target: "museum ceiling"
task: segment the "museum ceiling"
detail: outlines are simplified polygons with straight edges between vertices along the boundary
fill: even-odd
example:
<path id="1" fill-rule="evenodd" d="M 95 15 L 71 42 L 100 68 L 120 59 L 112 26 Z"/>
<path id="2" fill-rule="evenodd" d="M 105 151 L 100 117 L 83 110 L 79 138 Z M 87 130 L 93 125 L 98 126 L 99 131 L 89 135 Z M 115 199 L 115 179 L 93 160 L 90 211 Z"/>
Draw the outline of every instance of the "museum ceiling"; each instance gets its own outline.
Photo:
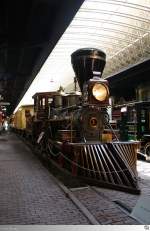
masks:
<path id="1" fill-rule="evenodd" d="M 46 59 L 74 16 L 83 1 L 83 0 L 74 1 L 66 0 L 61 1 L 59 0 L 15 0 L 11 1 L 7 0 L 2 0 L 0 3 L 0 97 L 1 101 L 10 102 L 10 110 L 12 112 L 30 85 Z"/>
<path id="2" fill-rule="evenodd" d="M 1 50 L 0 63 L 1 73 L 0 82 L 2 80 L 5 91 L 6 99 L 11 100 L 13 107 L 17 104 L 19 99 L 26 92 L 20 104 L 32 103 L 32 95 L 38 91 L 44 91 L 57 90 L 61 84 L 64 87 L 71 86 L 74 77 L 74 73 L 71 66 L 70 55 L 77 49 L 85 47 L 92 47 L 101 49 L 107 53 L 106 66 L 103 75 L 104 78 L 111 76 L 118 76 L 117 73 L 123 73 L 123 70 L 129 69 L 138 63 L 144 62 L 150 58 L 150 0 L 95 0 L 75 1 L 41 0 L 35 1 L 31 1 L 24 1 L 23 6 L 19 0 L 15 8 L 14 3 L 9 3 L 7 8 L 5 0 L 3 15 L 1 13 Z M 34 78 L 34 82 L 30 85 L 30 84 Z M 1 89 L 3 84 L 0 84 Z"/>

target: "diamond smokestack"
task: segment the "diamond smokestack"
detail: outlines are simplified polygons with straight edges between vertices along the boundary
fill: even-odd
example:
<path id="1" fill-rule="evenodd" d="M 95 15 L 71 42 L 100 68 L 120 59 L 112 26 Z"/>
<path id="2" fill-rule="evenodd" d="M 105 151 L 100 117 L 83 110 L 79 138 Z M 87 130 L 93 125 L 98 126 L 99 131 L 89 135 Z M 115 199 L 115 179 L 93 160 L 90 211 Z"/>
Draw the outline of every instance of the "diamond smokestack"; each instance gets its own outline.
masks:
<path id="1" fill-rule="evenodd" d="M 73 53 L 72 52 L 71 59 L 72 65 L 78 81 L 81 91 L 83 91 L 83 84 L 93 77 L 94 76 L 101 77 L 106 61 L 106 54 L 102 51 L 98 49 L 92 48 L 84 48 L 78 50 Z"/>

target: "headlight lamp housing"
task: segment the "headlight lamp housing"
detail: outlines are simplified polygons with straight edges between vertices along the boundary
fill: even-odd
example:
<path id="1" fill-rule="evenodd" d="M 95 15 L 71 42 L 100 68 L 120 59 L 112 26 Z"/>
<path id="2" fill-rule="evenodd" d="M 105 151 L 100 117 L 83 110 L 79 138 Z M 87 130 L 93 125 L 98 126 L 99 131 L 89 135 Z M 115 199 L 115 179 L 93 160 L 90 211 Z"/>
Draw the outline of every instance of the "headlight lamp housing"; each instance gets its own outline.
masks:
<path id="1" fill-rule="evenodd" d="M 107 85 L 103 83 L 96 83 L 94 85 L 93 84 L 92 93 L 95 99 L 102 102 L 104 101 L 108 98 L 109 94 L 109 90 Z"/>

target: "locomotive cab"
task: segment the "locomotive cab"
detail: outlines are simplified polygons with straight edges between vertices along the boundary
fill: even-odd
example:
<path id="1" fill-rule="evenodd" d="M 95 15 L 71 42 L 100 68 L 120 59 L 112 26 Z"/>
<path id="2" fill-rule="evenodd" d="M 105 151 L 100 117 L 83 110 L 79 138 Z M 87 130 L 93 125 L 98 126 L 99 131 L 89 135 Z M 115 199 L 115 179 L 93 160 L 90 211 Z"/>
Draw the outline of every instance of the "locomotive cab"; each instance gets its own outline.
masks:
<path id="1" fill-rule="evenodd" d="M 56 93 L 58 92 L 39 92 L 41 93 L 37 93 L 32 97 L 34 100 L 34 105 L 35 121 L 36 121 L 44 119 L 48 119 L 49 118 L 50 110 L 49 112 L 50 108 L 50 104 L 51 104 L 53 100 L 53 96 L 58 94 Z"/>

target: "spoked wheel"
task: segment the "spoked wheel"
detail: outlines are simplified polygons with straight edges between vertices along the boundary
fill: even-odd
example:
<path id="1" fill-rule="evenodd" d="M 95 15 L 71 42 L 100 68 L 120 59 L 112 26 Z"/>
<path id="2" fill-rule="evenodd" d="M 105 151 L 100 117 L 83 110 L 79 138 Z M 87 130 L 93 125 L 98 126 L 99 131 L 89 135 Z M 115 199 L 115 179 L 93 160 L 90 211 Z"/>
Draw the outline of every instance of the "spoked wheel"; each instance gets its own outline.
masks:
<path id="1" fill-rule="evenodd" d="M 150 142 L 149 142 L 145 145 L 144 152 L 146 156 L 146 160 L 149 161 L 150 161 Z"/>

